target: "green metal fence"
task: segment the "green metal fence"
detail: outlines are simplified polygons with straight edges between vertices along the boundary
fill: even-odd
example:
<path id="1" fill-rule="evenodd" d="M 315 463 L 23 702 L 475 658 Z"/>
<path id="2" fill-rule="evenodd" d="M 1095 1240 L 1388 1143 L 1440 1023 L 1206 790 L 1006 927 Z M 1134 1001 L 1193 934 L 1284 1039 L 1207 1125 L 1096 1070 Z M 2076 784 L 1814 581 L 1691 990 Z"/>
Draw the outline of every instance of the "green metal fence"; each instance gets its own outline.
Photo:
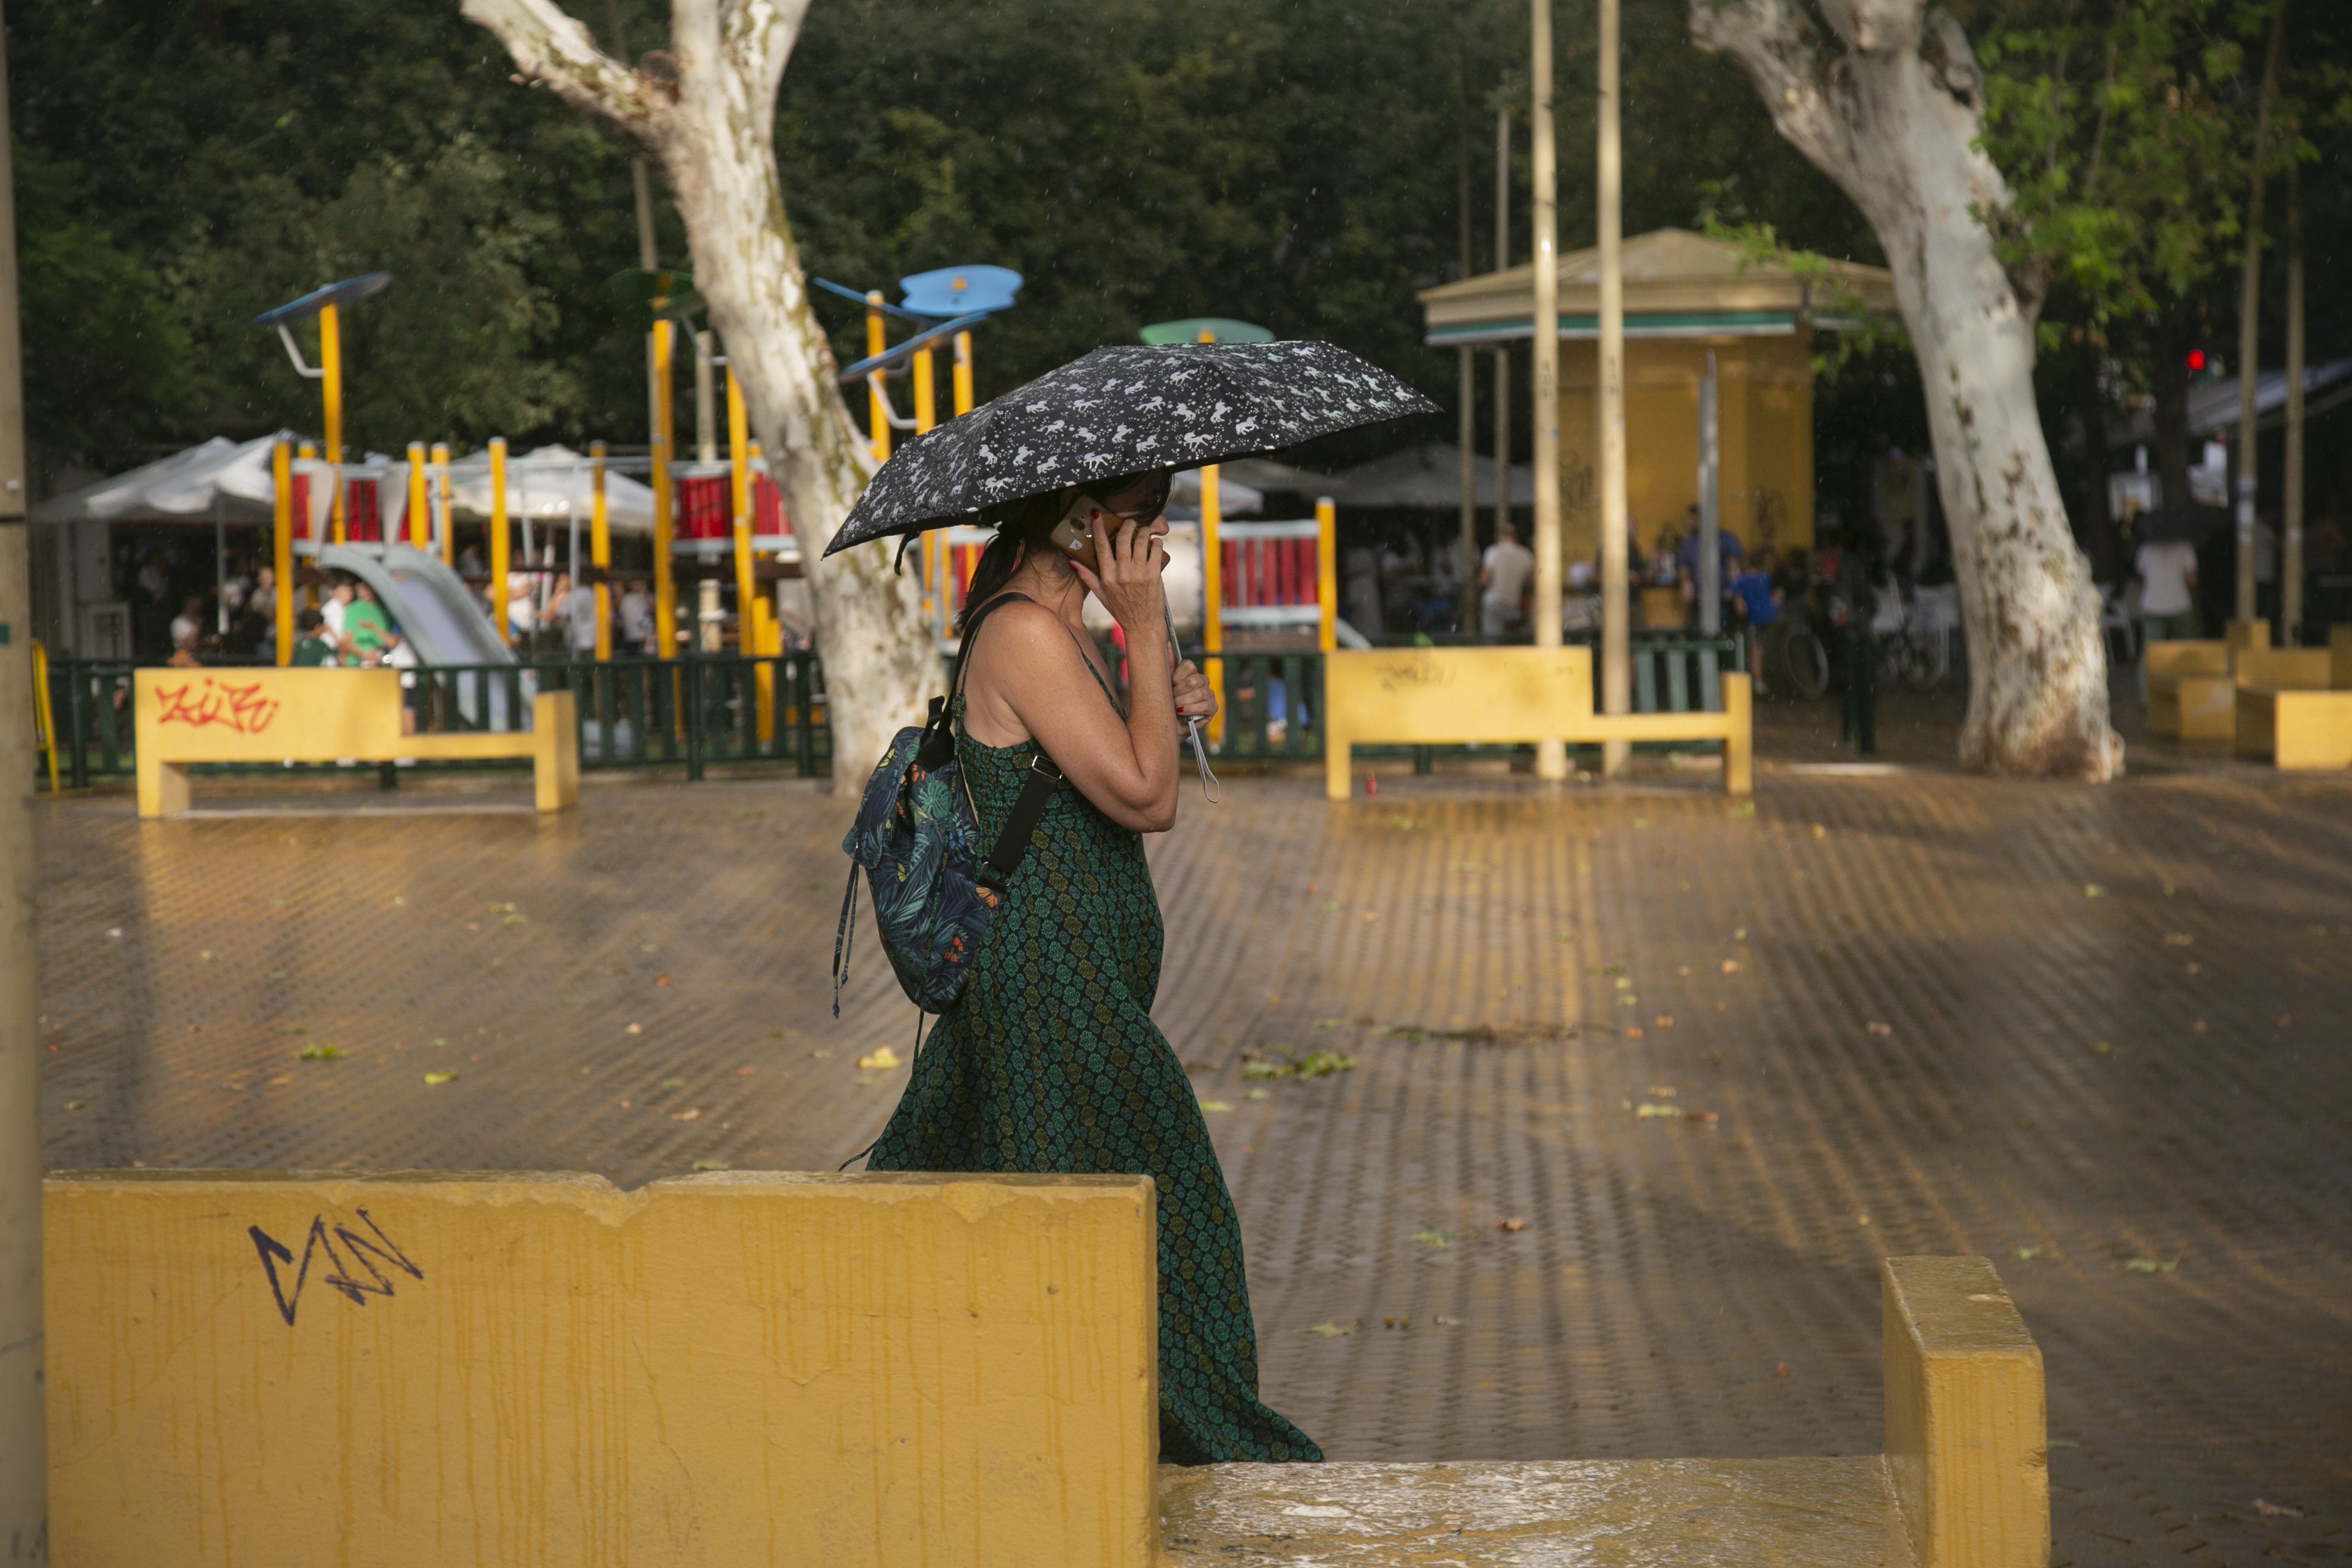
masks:
<path id="1" fill-rule="evenodd" d="M 573 690 L 583 769 L 679 767 L 696 780 L 713 765 L 775 765 L 806 777 L 824 772 L 831 756 L 820 661 L 810 652 L 793 652 L 771 657 L 698 656 L 679 660 L 550 661 L 519 664 L 423 667 L 408 671 L 406 700 L 423 733 L 525 729 L 536 692 Z M 49 666 L 51 704 L 57 725 L 61 784 L 75 788 L 135 773 L 131 663 L 56 659 Z M 520 762 L 419 764 L 436 769 L 529 766 Z"/>

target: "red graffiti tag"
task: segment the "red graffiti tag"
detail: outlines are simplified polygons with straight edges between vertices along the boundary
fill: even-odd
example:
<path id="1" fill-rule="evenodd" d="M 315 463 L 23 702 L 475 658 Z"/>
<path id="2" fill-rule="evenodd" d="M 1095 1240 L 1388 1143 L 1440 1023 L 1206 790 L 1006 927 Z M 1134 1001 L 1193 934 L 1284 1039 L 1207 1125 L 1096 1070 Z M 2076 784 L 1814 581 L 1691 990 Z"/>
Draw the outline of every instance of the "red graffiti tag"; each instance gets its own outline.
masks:
<path id="1" fill-rule="evenodd" d="M 269 726 L 282 705 L 276 700 L 264 697 L 261 682 L 235 685 L 206 677 L 199 683 L 173 688 L 158 685 L 155 689 L 159 709 L 157 724 L 181 723 L 194 727 L 219 725 L 245 734 L 259 733 Z"/>

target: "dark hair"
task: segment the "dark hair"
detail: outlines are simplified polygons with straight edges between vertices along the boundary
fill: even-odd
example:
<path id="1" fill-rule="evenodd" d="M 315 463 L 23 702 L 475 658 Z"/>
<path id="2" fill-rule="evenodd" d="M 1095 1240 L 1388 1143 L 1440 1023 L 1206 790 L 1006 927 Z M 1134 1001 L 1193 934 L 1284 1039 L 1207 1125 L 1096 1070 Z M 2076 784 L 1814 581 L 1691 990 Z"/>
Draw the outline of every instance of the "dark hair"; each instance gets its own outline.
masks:
<path id="1" fill-rule="evenodd" d="M 956 624 L 960 636 L 972 608 L 1001 593 L 1031 549 L 1043 545 L 1060 520 L 1062 492 L 1058 490 L 1019 500 L 982 510 L 981 524 L 998 530 L 976 564 Z M 1077 486 L 1081 492 L 1105 503 L 1144 475 L 1118 475 Z M 1164 478 L 1169 471 L 1149 470 Z M 1165 505 L 1166 495 L 1163 484 L 1160 504 Z"/>
<path id="2" fill-rule="evenodd" d="M 318 609 L 306 607 L 299 612 L 297 618 L 298 628 L 305 632 L 315 630 L 323 624 L 323 616 Z"/>

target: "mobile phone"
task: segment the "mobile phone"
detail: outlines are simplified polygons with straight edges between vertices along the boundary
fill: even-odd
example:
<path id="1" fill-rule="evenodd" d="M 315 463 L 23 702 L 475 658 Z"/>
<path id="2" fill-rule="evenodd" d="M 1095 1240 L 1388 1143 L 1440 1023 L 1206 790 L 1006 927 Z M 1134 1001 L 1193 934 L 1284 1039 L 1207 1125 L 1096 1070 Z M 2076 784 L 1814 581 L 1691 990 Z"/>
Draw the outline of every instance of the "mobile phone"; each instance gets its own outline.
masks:
<path id="1" fill-rule="evenodd" d="M 1048 535 L 1048 542 L 1066 558 L 1091 570 L 1098 570 L 1097 550 L 1097 530 L 1108 531 L 1113 521 L 1096 500 L 1082 492 L 1076 496 Z"/>

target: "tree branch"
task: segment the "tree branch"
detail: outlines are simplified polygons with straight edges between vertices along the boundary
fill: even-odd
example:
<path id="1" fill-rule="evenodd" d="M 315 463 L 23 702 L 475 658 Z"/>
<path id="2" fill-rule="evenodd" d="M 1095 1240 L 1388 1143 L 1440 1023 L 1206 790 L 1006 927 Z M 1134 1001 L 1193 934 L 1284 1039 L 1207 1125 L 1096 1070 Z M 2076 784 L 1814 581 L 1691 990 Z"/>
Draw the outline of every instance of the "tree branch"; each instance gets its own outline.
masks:
<path id="1" fill-rule="evenodd" d="M 586 27 L 550 0 L 461 0 L 461 15 L 497 36 L 523 75 L 553 89 L 562 100 L 648 144 L 658 108 L 646 80 L 598 49 Z"/>
<path id="2" fill-rule="evenodd" d="M 1832 177 L 1850 189 L 1857 174 L 1842 120 L 1829 101 L 1841 57 L 1789 0 L 1689 0 L 1689 30 L 1694 45 L 1705 53 L 1728 55 L 1749 74 L 1780 133 Z"/>
<path id="3" fill-rule="evenodd" d="M 747 79 L 763 88 L 772 102 L 807 13 L 809 0 L 738 0 L 724 18 L 722 46 L 728 53 L 745 61 Z"/>

